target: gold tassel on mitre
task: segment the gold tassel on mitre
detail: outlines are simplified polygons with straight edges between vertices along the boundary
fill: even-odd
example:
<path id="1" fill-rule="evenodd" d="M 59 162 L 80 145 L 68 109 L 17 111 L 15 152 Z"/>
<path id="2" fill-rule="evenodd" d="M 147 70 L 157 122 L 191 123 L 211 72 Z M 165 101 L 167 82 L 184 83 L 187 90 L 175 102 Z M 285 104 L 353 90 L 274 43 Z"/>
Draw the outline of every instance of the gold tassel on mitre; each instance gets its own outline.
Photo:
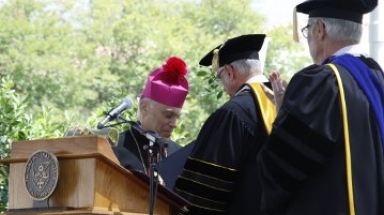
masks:
<path id="1" fill-rule="evenodd" d="M 293 14 L 293 39 L 295 42 L 299 42 L 298 26 L 297 15 L 296 7 L 294 7 Z"/>

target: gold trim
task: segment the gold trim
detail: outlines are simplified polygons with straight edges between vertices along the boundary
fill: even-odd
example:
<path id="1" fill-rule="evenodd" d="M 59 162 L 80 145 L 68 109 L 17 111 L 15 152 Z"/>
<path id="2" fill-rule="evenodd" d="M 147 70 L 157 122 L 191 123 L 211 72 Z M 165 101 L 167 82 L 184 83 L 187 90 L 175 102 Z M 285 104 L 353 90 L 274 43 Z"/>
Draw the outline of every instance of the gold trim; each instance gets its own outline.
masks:
<path id="1" fill-rule="evenodd" d="M 179 176 L 179 178 L 185 179 L 185 180 L 196 183 L 197 184 L 204 185 L 202 186 L 210 187 L 212 189 L 224 192 L 230 193 L 232 190 L 227 190 L 219 188 L 214 187 L 207 184 L 203 183 L 193 180 L 187 178 L 182 176 Z"/>
<path id="2" fill-rule="evenodd" d="M 195 207 L 204 209 L 214 211 L 223 212 L 226 210 L 221 210 L 213 208 L 205 207 L 189 202 L 189 204 Z M 182 192 L 190 195 L 193 196 L 200 198 L 202 197 L 194 195 L 193 195 L 189 193 L 184 191 L 185 190 L 177 189 L 178 188 L 174 189 L 179 192 Z M 229 203 L 224 203 L 224 201 L 222 204 L 227 204 Z M 221 203 L 220 201 L 219 204 L 221 204 Z"/>
<path id="3" fill-rule="evenodd" d="M 235 182 L 231 181 L 226 181 L 218 178 L 203 174 L 199 172 L 192 171 L 184 168 L 183 170 L 186 172 L 188 172 L 201 176 L 212 179 L 225 183 L 232 184 Z"/>
<path id="4" fill-rule="evenodd" d="M 227 170 L 236 172 L 239 170 L 231 168 L 222 166 L 214 163 L 212 163 L 202 160 L 190 157 L 188 157 L 188 159 L 196 161 L 209 165 L 217 167 L 224 169 L 228 169 Z"/>
<path id="5" fill-rule="evenodd" d="M 264 124 L 266 128 L 268 134 L 270 134 L 272 130 L 273 123 L 276 117 L 276 110 L 275 106 L 268 98 L 265 94 L 260 84 L 261 83 L 251 83 L 249 84 L 253 91 L 258 102 L 258 104 L 260 108 Z"/>
<path id="6" fill-rule="evenodd" d="M 350 146 L 349 131 L 347 113 L 347 108 L 345 98 L 344 90 L 341 78 L 338 70 L 336 66 L 332 64 L 326 64 L 329 65 L 335 74 L 338 83 L 340 94 L 340 100 L 342 109 L 342 113 L 344 129 L 343 128 L 344 134 L 345 145 L 346 163 L 347 185 L 348 195 L 348 199 L 349 205 L 350 215 L 355 215 L 354 200 L 353 183 L 351 161 L 351 153 Z"/>
<path id="7" fill-rule="evenodd" d="M 227 204 L 227 202 L 223 202 L 215 201 L 211 199 L 205 198 L 191 193 L 179 188 L 175 188 L 176 191 L 184 193 L 194 197 L 198 197 L 196 198 L 207 200 L 214 203 L 219 204 Z"/>
<path id="8" fill-rule="evenodd" d="M 219 178 L 214 177 L 207 175 L 203 174 L 199 172 L 192 171 L 187 169 L 182 169 L 186 172 L 188 172 L 198 175 L 208 178 L 216 180 L 216 181 L 220 181 L 224 183 L 233 184 L 233 181 L 225 181 Z"/>

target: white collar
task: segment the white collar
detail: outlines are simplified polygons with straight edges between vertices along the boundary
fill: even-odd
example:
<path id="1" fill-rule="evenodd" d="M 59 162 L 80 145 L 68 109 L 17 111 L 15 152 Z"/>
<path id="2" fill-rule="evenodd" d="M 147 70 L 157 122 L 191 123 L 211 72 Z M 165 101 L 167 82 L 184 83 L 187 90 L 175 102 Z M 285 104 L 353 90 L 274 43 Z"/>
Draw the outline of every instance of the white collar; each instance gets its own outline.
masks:
<path id="1" fill-rule="evenodd" d="M 351 54 L 355 56 L 358 56 L 363 55 L 368 56 L 368 54 L 362 54 L 361 49 L 362 48 L 358 45 L 349 45 L 351 46 L 347 46 L 340 49 L 333 54 L 333 56 L 339 56 L 343 54 L 347 54 L 345 53 Z"/>
<path id="2" fill-rule="evenodd" d="M 258 83 L 269 82 L 269 81 L 266 76 L 261 74 L 262 75 L 258 75 L 254 76 L 246 81 L 246 83 L 252 83 L 256 82 Z"/>
<path id="3" fill-rule="evenodd" d="M 261 74 L 262 75 L 258 75 L 254 76 L 246 81 L 246 83 L 250 84 L 251 83 L 262 83 L 269 82 L 269 81 L 266 76 Z M 238 95 L 241 92 L 246 89 L 250 89 L 248 85 L 244 85 L 234 96 Z"/>

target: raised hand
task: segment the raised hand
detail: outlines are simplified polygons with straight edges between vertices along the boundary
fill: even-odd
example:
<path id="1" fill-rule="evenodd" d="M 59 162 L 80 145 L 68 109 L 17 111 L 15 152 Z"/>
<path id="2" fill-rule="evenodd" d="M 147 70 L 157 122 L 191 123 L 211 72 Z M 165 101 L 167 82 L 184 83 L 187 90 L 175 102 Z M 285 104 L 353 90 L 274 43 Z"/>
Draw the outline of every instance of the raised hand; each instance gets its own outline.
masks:
<path id="1" fill-rule="evenodd" d="M 285 91 L 287 84 L 287 82 L 282 79 L 279 72 L 278 71 L 274 71 L 270 74 L 269 79 L 271 83 L 274 94 L 274 102 L 276 107 L 276 111 L 278 112 L 280 108 L 284 97 Z"/>

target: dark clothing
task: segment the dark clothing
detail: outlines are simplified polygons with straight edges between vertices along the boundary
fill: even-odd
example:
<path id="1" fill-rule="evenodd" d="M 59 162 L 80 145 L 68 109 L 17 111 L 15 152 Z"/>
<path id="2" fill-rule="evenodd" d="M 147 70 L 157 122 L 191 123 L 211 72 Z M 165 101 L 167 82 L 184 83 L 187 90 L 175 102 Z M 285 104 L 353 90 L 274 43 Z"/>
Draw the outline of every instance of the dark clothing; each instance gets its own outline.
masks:
<path id="1" fill-rule="evenodd" d="M 113 148 L 113 150 L 121 165 L 122 166 L 129 170 L 138 170 L 144 172 L 144 168 L 143 163 L 148 171 L 149 163 L 149 157 L 147 151 L 143 149 L 146 144 L 147 146 L 149 142 L 147 138 L 139 133 L 139 132 L 131 128 L 131 129 L 121 133 L 119 137 L 119 141 L 117 146 Z M 173 153 L 182 147 L 173 141 L 169 141 L 168 144 L 167 151 L 168 155 Z M 144 160 L 142 162 L 141 157 Z"/>
<path id="2" fill-rule="evenodd" d="M 190 214 L 206 215 L 225 214 L 258 215 L 260 210 L 259 204 L 260 200 L 260 188 L 258 172 L 256 164 L 256 158 L 260 148 L 266 139 L 267 134 L 260 111 L 259 105 L 251 90 L 245 89 L 239 93 L 212 114 L 207 120 L 203 126 L 196 140 L 195 145 L 184 167 L 184 170 L 176 181 L 175 191 L 191 203 Z"/>
<path id="3" fill-rule="evenodd" d="M 167 187 L 172 190 L 174 190 L 174 188 L 175 182 L 177 178 L 181 173 L 184 167 L 184 163 L 185 163 L 193 148 L 195 143 L 193 140 L 192 142 L 184 146 L 176 152 L 161 161 L 158 166 L 158 170 L 164 181 L 166 186 Z"/>
<path id="4" fill-rule="evenodd" d="M 345 97 L 340 99 L 341 92 L 334 73 L 329 65 L 311 65 L 297 73 L 291 80 L 286 90 L 284 100 L 273 127 L 270 137 L 260 153 L 258 160 L 258 166 L 261 172 L 262 194 L 262 211 L 269 215 L 345 215 L 350 214 L 349 203 L 349 194 L 353 191 L 355 215 L 384 215 L 384 157 L 380 129 L 369 102 L 351 74 L 344 67 L 337 65 L 343 85 Z M 381 85 L 375 87 L 384 87 L 384 76 L 379 66 L 372 58 L 359 57 L 378 79 Z M 346 101 L 349 135 L 345 137 L 341 101 Z M 345 141 L 349 139 L 350 145 L 350 163 L 348 160 L 348 147 Z M 348 180 L 347 167 L 350 164 L 352 180 Z M 348 190 L 348 181 L 352 181 L 353 188 Z"/>

